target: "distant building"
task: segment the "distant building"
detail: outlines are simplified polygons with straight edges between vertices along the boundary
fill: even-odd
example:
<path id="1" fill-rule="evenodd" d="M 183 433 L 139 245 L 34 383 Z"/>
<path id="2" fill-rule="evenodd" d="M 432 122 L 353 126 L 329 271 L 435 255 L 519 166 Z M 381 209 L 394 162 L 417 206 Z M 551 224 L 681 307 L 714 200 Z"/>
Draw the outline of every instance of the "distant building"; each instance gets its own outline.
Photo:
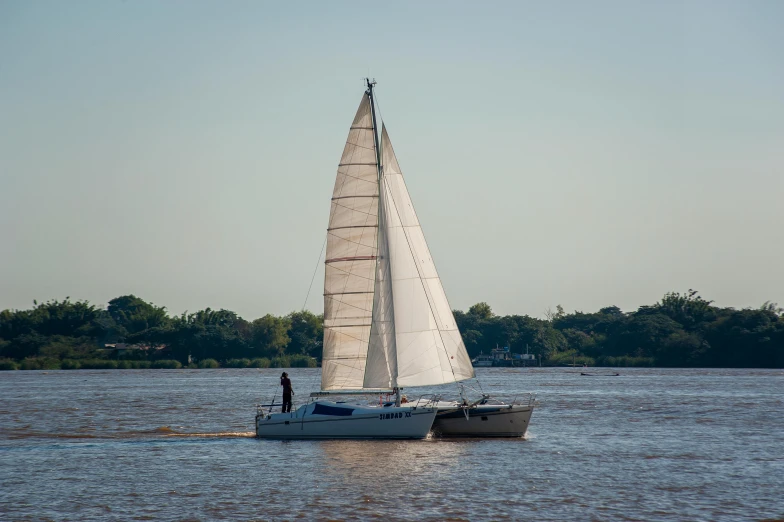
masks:
<path id="1" fill-rule="evenodd" d="M 160 351 L 166 349 L 168 345 L 155 345 L 143 344 L 112 343 L 103 345 L 105 349 L 113 351 L 115 355 L 120 356 L 135 353 L 143 353 L 146 355 L 153 351 Z"/>
<path id="2" fill-rule="evenodd" d="M 509 347 L 500 348 L 498 347 L 491 350 L 490 354 L 481 353 L 471 361 L 474 367 L 485 367 L 526 366 L 529 361 L 536 361 L 536 355 L 527 353 L 525 354 L 512 354 Z"/>

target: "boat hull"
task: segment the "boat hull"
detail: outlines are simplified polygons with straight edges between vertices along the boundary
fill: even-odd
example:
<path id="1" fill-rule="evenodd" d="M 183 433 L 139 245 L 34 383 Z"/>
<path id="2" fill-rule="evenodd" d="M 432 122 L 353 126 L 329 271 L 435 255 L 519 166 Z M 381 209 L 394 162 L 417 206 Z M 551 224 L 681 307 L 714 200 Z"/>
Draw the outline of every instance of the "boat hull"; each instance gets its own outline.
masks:
<path id="1" fill-rule="evenodd" d="M 477 405 L 466 410 L 459 407 L 440 406 L 432 429 L 434 436 L 446 437 L 524 437 L 533 412 L 533 405 Z"/>
<path id="2" fill-rule="evenodd" d="M 295 412 L 266 415 L 260 413 L 256 418 L 256 437 L 268 439 L 425 439 L 430 432 L 437 410 L 433 407 L 370 407 L 324 401 L 318 401 L 298 408 Z"/>

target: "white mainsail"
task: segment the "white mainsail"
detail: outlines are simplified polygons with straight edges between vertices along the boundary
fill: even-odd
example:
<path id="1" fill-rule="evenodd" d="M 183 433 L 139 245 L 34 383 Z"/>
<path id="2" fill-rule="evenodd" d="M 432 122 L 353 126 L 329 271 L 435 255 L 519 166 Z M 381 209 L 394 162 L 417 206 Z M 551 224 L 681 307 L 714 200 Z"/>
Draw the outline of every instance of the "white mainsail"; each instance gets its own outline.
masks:
<path id="1" fill-rule="evenodd" d="M 371 89 L 364 96 L 353 122 L 338 170 L 328 228 L 324 299 L 324 339 L 321 390 L 373 389 L 444 384 L 473 378 L 474 371 L 443 289 L 385 128 L 381 140 L 381 172 L 378 168 Z"/>
<path id="2" fill-rule="evenodd" d="M 377 247 L 378 215 L 378 171 L 372 112 L 369 96 L 364 95 L 352 124 L 338 169 L 331 205 L 325 263 L 324 300 L 324 339 L 322 359 L 322 390 L 362 389 L 372 316 Z"/>
<path id="3" fill-rule="evenodd" d="M 382 147 L 381 208 L 379 241 L 386 240 L 379 247 L 379 265 L 388 267 L 376 271 L 387 276 L 382 285 L 376 284 L 377 291 L 391 293 L 391 300 L 386 296 L 377 297 L 377 302 L 392 302 L 391 310 L 374 308 L 374 315 L 372 341 L 376 339 L 375 329 L 393 319 L 393 326 L 385 328 L 394 337 L 394 342 L 371 342 L 367 358 L 364 387 L 369 388 L 418 386 L 442 384 L 472 378 L 474 371 L 442 286 L 385 127 L 383 127 L 381 143 Z M 385 360 L 388 368 L 397 370 L 385 375 L 381 360 Z"/>

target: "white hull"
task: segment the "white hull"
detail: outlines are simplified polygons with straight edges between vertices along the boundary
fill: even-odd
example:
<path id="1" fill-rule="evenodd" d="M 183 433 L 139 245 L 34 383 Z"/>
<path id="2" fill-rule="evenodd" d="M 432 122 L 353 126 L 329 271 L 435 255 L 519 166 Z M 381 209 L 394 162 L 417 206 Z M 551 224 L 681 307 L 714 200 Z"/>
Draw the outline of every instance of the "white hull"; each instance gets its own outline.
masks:
<path id="1" fill-rule="evenodd" d="M 413 406 L 393 407 L 372 407 L 328 401 L 317 401 L 301 407 L 290 413 L 280 413 L 268 415 L 258 414 L 256 418 L 256 436 L 260 438 L 275 439 L 424 439 L 430 431 L 437 411 L 434 407 Z"/>
<path id="2" fill-rule="evenodd" d="M 533 405 L 477 405 L 466 409 L 462 408 L 456 403 L 439 403 L 437 415 L 432 428 L 434 436 L 447 437 L 520 437 L 524 436 L 529 424 L 533 409 Z"/>

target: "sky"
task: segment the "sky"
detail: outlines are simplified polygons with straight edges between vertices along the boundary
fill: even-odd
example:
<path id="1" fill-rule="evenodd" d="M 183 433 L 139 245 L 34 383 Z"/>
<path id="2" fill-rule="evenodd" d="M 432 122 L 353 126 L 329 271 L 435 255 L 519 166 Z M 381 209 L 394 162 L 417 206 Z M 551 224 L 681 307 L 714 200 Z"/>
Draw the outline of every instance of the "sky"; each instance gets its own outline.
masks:
<path id="1" fill-rule="evenodd" d="M 452 308 L 463 309 L 484 300 L 498 313 L 543 316 L 547 307 L 590 312 L 615 304 L 627 312 L 660 299 L 665 292 L 695 289 L 719 306 L 757 307 L 768 300 L 784 304 L 784 3 L 775 1 L 411 2 L 26 1 L 0 1 L 0 309 L 29 308 L 35 299 L 84 299 L 101 306 L 118 295 L 133 294 L 178 313 L 206 308 L 233 310 L 248 319 L 301 309 L 322 310 L 323 265 L 319 263 L 337 165 L 368 74 L 376 79 L 379 105 Z"/>

